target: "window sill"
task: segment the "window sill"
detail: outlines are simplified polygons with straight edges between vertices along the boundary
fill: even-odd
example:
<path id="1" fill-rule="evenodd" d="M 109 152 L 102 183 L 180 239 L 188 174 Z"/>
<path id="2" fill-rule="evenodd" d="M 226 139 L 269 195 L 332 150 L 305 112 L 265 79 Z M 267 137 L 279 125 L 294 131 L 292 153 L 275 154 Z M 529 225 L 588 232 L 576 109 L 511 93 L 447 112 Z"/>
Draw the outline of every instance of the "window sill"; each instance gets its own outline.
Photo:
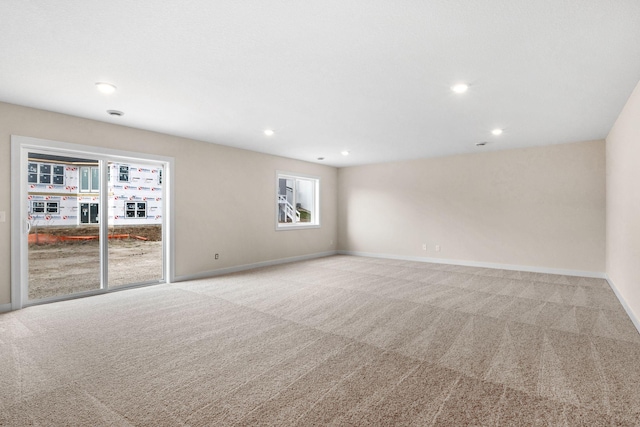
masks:
<path id="1" fill-rule="evenodd" d="M 276 227 L 276 231 L 285 231 L 292 230 L 309 229 L 320 228 L 320 224 L 284 224 L 286 225 L 277 224 Z"/>

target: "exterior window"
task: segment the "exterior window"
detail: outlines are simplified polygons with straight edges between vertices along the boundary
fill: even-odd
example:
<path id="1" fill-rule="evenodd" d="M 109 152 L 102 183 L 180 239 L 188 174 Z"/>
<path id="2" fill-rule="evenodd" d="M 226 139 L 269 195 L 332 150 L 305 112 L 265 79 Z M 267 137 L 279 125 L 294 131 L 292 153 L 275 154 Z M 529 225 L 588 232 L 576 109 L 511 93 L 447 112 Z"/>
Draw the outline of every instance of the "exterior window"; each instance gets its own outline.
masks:
<path id="1" fill-rule="evenodd" d="M 147 206 L 146 202 L 125 202 L 125 218 L 138 218 L 143 219 L 147 217 Z"/>
<path id="2" fill-rule="evenodd" d="M 36 163 L 29 163 L 28 166 L 28 182 L 31 183 L 38 183 L 38 164 Z"/>
<path id="3" fill-rule="evenodd" d="M 64 185 L 64 166 L 56 165 L 33 163 L 28 163 L 28 182 L 36 184 L 38 183 L 43 184 L 47 184 Z"/>
<path id="4" fill-rule="evenodd" d="M 59 213 L 59 202 L 32 201 L 32 213 L 38 213 L 55 214 Z"/>
<path id="5" fill-rule="evenodd" d="M 50 184 L 51 182 L 51 165 L 47 164 L 40 164 L 39 179 L 39 183 L 46 184 Z"/>
<path id="6" fill-rule="evenodd" d="M 59 206 L 58 202 L 47 202 L 46 212 L 49 214 L 55 214 L 59 213 Z"/>
<path id="7" fill-rule="evenodd" d="M 99 192 L 99 168 L 97 167 L 91 167 L 91 191 L 94 192 Z"/>
<path id="8" fill-rule="evenodd" d="M 32 212 L 35 213 L 44 213 L 45 211 L 45 202 L 35 201 L 33 202 L 32 203 Z"/>
<path id="9" fill-rule="evenodd" d="M 54 165 L 53 168 L 53 175 L 52 173 L 53 184 L 58 185 L 64 185 L 64 166 L 58 165 Z"/>
<path id="10" fill-rule="evenodd" d="M 319 227 L 319 178 L 313 177 L 301 176 L 290 174 L 278 173 L 277 178 L 277 229 L 283 229 L 303 227 Z"/>
<path id="11" fill-rule="evenodd" d="M 122 182 L 129 182 L 129 166 L 119 166 L 119 181 Z"/>
<path id="12" fill-rule="evenodd" d="M 99 211 L 99 207 L 98 203 L 80 203 L 80 224 L 95 224 L 99 223 L 99 216 L 98 218 Z"/>
<path id="13" fill-rule="evenodd" d="M 99 192 L 99 167 L 92 167 L 84 166 L 80 168 L 80 192 Z"/>

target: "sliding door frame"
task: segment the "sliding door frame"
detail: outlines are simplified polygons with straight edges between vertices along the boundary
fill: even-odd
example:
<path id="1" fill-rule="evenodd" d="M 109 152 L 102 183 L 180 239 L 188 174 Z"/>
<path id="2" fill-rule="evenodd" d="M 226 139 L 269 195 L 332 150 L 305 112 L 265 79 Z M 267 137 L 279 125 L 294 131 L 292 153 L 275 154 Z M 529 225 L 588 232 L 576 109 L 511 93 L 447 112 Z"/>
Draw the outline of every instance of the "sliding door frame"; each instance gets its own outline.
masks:
<path id="1" fill-rule="evenodd" d="M 107 284 L 108 266 L 108 240 L 107 236 L 108 218 L 108 201 L 107 166 L 109 161 L 118 161 L 137 162 L 149 164 L 158 164 L 163 166 L 163 225 L 162 229 L 163 249 L 163 275 L 164 283 L 172 283 L 175 279 L 174 228 L 173 184 L 174 159 L 169 157 L 84 145 L 13 135 L 11 139 L 11 309 L 15 310 L 31 305 L 116 291 L 146 284 L 135 284 L 110 289 Z M 95 159 L 99 161 L 100 181 L 100 206 L 104 207 L 99 211 L 100 233 L 100 240 L 101 285 L 100 289 L 58 297 L 53 297 L 35 301 L 28 301 L 28 243 L 27 208 L 26 204 L 28 189 L 26 169 L 30 151 Z"/>

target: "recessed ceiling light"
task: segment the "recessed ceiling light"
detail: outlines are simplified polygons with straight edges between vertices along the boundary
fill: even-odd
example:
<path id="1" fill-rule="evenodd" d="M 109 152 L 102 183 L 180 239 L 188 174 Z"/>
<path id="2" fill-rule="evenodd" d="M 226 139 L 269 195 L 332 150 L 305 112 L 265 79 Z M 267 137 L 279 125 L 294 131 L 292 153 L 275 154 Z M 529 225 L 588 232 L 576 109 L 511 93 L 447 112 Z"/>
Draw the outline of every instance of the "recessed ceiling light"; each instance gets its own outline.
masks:
<path id="1" fill-rule="evenodd" d="M 485 146 L 488 143 L 485 141 L 481 142 L 477 142 L 475 145 L 479 147 Z"/>
<path id="2" fill-rule="evenodd" d="M 467 84 L 463 83 L 459 83 L 452 86 L 451 85 L 451 90 L 456 93 L 459 94 L 465 93 L 468 89 L 469 86 Z"/>
<path id="3" fill-rule="evenodd" d="M 97 89 L 101 92 L 105 94 L 111 94 L 116 91 L 116 86 L 112 84 L 104 82 L 99 82 L 95 83 Z"/>
<path id="4" fill-rule="evenodd" d="M 107 110 L 107 113 L 112 116 L 122 116 L 125 114 L 121 111 L 117 110 Z"/>
<path id="5" fill-rule="evenodd" d="M 491 131 L 492 134 L 496 136 L 501 135 L 503 133 L 503 129 L 496 128 Z"/>
<path id="6" fill-rule="evenodd" d="M 272 136 L 276 133 L 271 129 L 266 129 L 265 131 L 264 129 L 264 134 L 267 136 Z"/>
<path id="7" fill-rule="evenodd" d="M 347 156 L 351 153 L 347 150 L 343 150 L 345 151 L 341 151 L 341 153 L 343 156 Z"/>

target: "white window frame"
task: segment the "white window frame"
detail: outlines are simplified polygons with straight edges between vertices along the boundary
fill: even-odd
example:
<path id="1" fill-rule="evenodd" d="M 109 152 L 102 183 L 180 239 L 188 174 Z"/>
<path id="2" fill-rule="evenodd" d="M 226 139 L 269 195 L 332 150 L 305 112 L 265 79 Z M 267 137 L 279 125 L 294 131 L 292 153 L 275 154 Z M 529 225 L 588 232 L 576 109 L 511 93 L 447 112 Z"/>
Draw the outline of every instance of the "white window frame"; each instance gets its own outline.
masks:
<path id="1" fill-rule="evenodd" d="M 119 163 L 117 167 L 118 175 L 118 182 L 131 182 L 131 177 L 130 175 L 131 169 L 129 165 L 120 164 Z M 128 180 L 122 180 L 122 173 L 123 173 L 121 168 L 126 168 L 127 172 L 126 171 L 127 179 Z"/>
<path id="2" fill-rule="evenodd" d="M 275 227 L 277 231 L 307 229 L 316 228 L 320 228 L 320 177 L 304 174 L 281 171 L 276 171 L 275 186 Z M 313 222 L 298 222 L 294 218 L 294 222 L 290 223 L 280 223 L 279 218 L 281 201 L 279 195 L 279 179 L 292 179 L 294 183 L 293 193 L 294 197 L 293 204 L 294 210 L 296 205 L 295 196 L 295 184 L 298 179 L 312 181 L 313 183 L 313 191 L 314 209 L 312 213 L 312 217 Z"/>
<path id="3" fill-rule="evenodd" d="M 125 219 L 146 219 L 147 217 L 148 206 L 146 201 L 137 201 L 124 201 L 124 205 Z M 132 203 L 135 205 L 133 210 L 127 208 L 127 204 Z M 134 216 L 130 217 L 126 214 L 131 211 L 134 212 Z M 144 204 L 144 209 L 139 209 L 139 204 Z M 139 216 L 139 212 L 144 212 L 145 216 Z"/>
<path id="4" fill-rule="evenodd" d="M 78 219 L 78 225 L 83 225 L 100 224 L 100 203 L 96 202 L 91 202 L 87 201 L 87 202 L 82 201 L 78 203 L 79 212 Z M 87 205 L 87 216 L 88 222 L 82 222 L 82 205 Z M 98 214 L 95 221 L 91 221 L 91 209 L 94 205 L 97 208 Z"/>
<path id="5" fill-rule="evenodd" d="M 28 181 L 29 184 L 39 184 L 50 185 L 63 186 L 65 181 L 64 165 L 35 161 L 28 161 L 28 165 L 35 164 L 37 170 L 35 174 L 36 176 L 36 181 Z M 56 167 L 63 167 L 63 174 L 55 174 L 54 171 Z M 50 169 L 49 173 L 42 173 L 41 170 L 42 166 L 48 166 Z M 42 182 L 41 179 L 42 175 L 49 175 L 49 182 Z M 55 176 L 62 176 L 62 183 L 55 183 Z M 28 170 L 28 175 L 32 174 L 32 172 Z"/>
<path id="6" fill-rule="evenodd" d="M 31 214 L 42 214 L 44 215 L 59 214 L 60 205 L 59 201 L 37 200 L 33 200 L 31 203 Z M 42 206 L 35 206 L 38 204 L 42 204 Z M 40 208 L 43 211 L 39 211 Z"/>
<path id="7" fill-rule="evenodd" d="M 97 179 L 98 184 L 96 189 L 94 183 L 94 170 L 99 170 L 99 166 L 84 166 L 80 165 L 82 166 L 78 166 L 78 186 L 79 192 L 84 193 L 99 193 L 99 172 Z M 88 189 L 82 189 L 82 177 L 83 169 L 88 169 Z"/>

